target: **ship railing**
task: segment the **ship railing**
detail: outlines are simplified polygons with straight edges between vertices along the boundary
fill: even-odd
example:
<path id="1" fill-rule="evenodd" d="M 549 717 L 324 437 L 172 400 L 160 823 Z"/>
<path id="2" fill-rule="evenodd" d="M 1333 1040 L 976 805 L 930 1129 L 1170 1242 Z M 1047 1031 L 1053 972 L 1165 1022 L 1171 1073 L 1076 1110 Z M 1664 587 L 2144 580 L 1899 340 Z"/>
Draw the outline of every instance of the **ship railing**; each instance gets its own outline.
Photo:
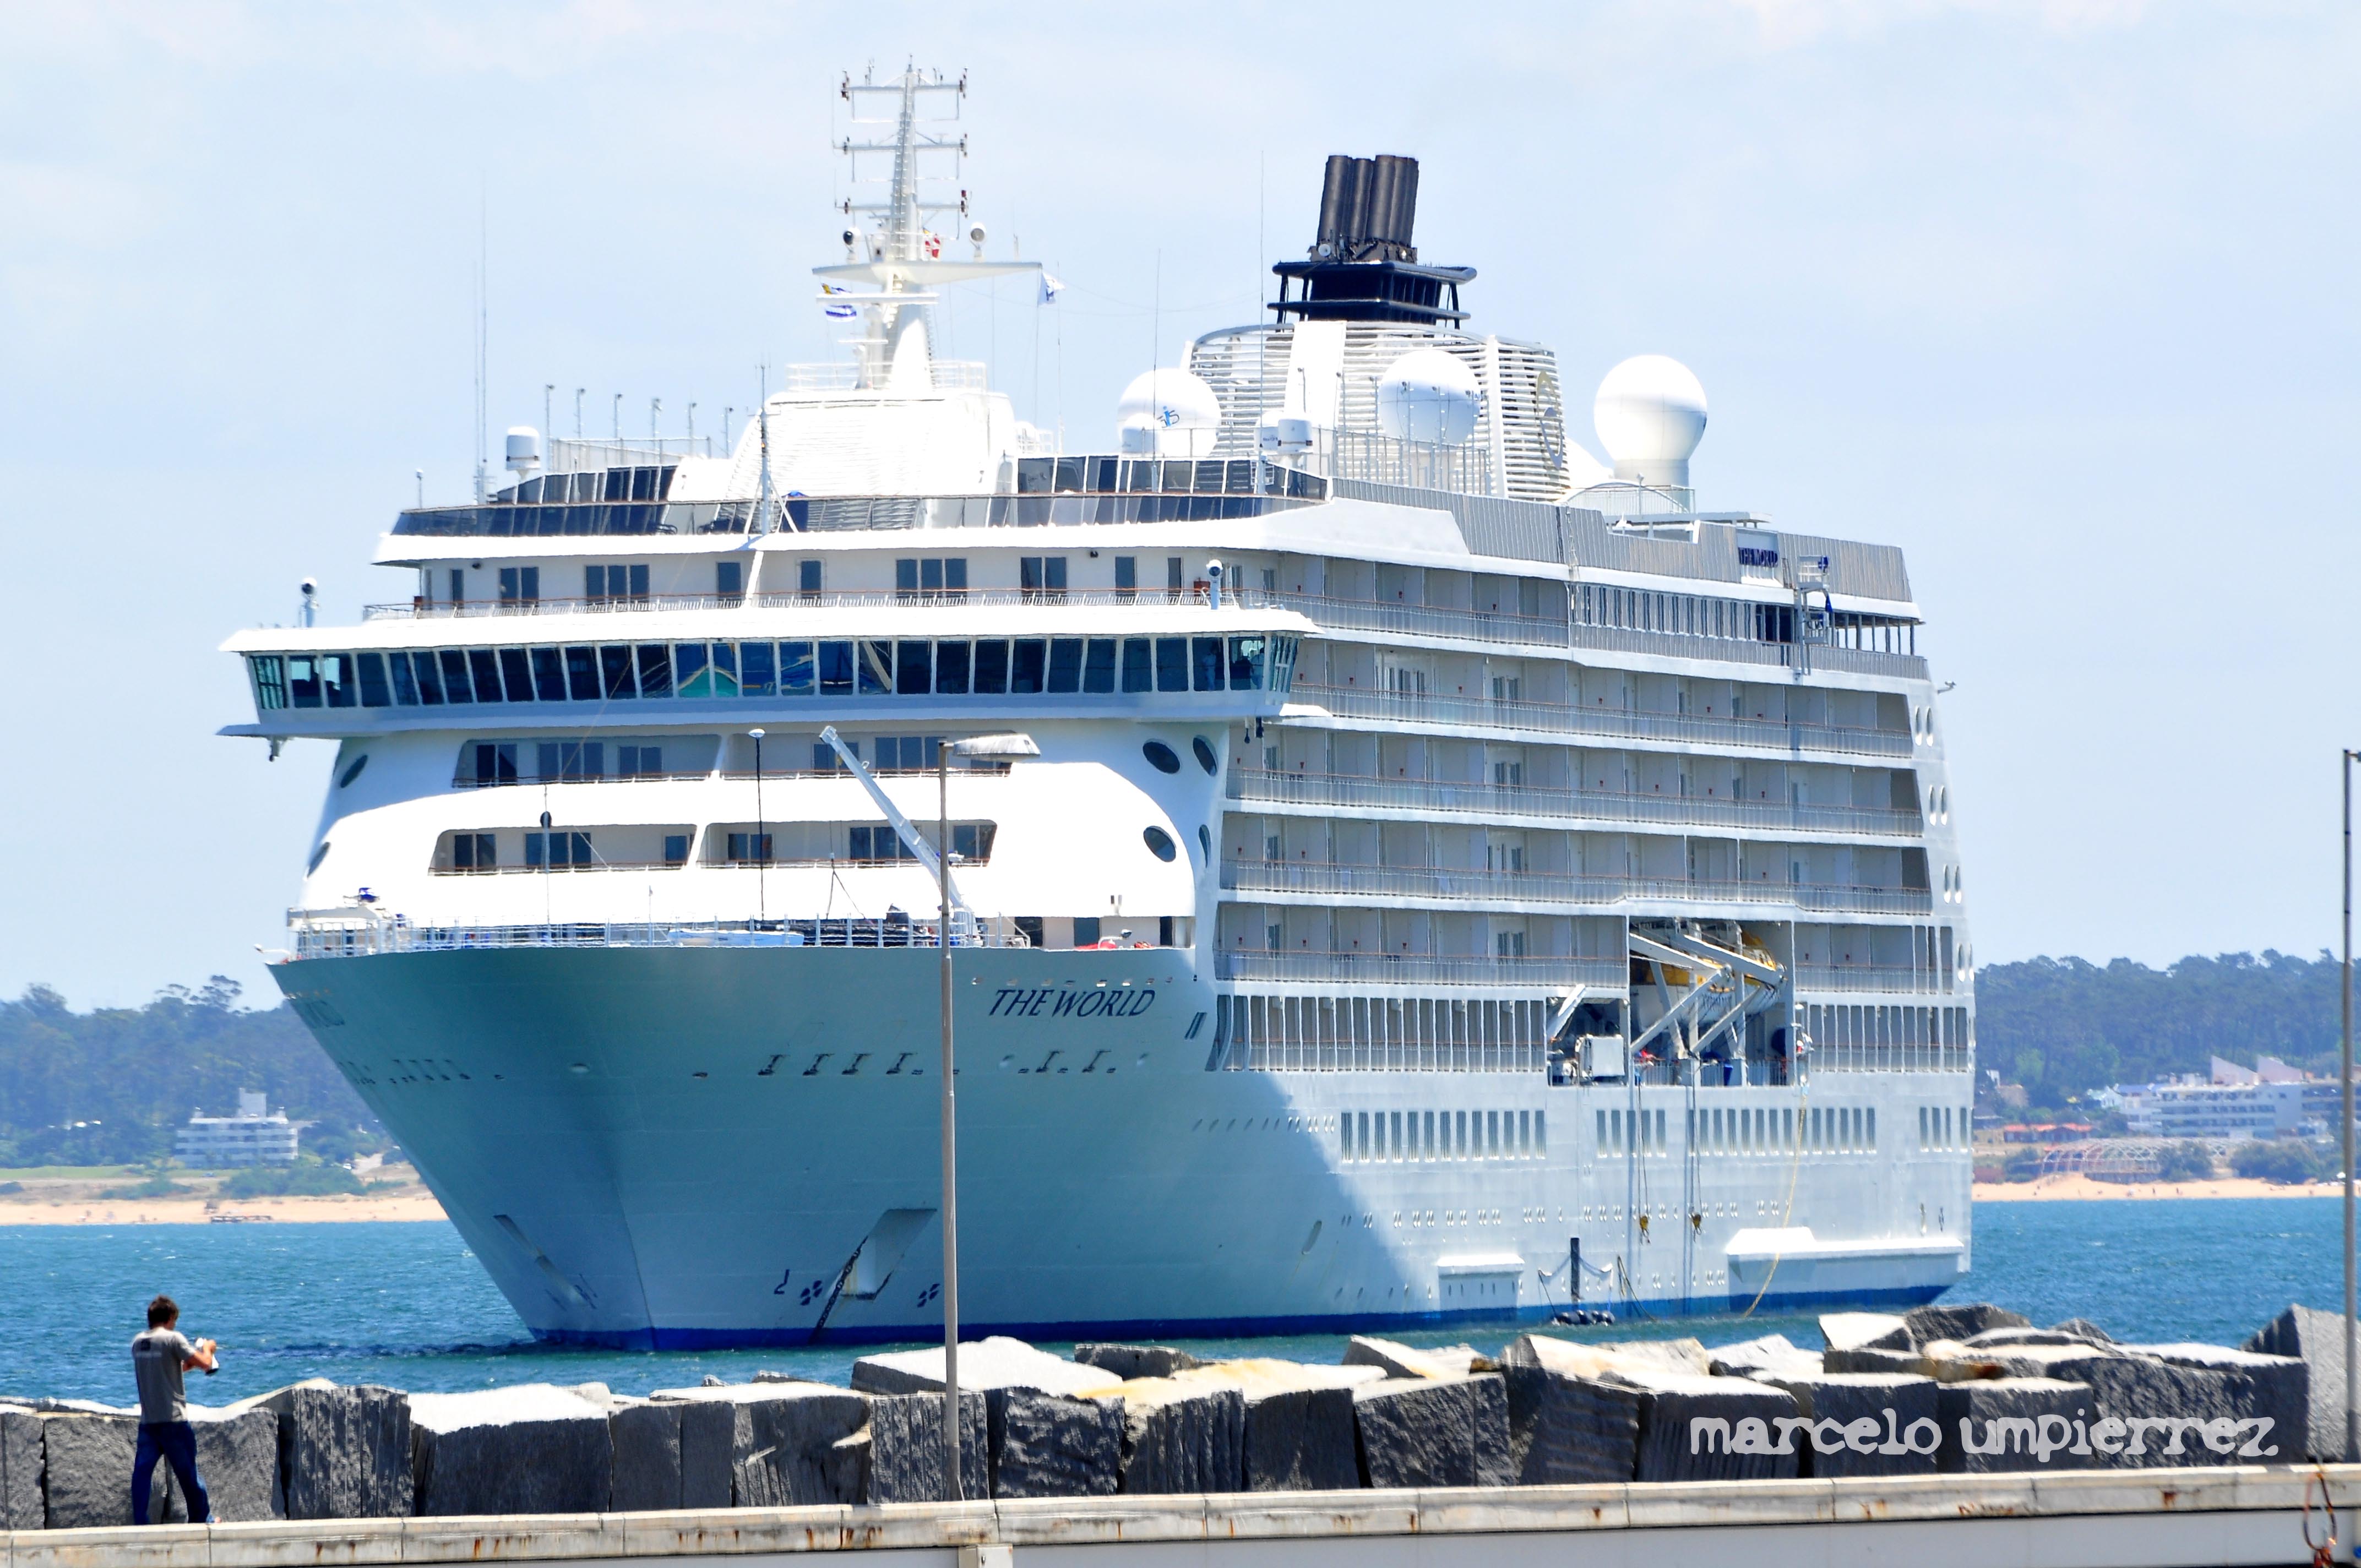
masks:
<path id="1" fill-rule="evenodd" d="M 1595 791 L 1279 771 L 1234 766 L 1225 781 L 1228 798 L 1246 804 L 1392 808 L 1480 816 L 1593 819 L 1642 823 L 1713 825 L 1911 838 L 1924 830 L 1919 813 L 1910 810 L 1610 791 Z"/>
<path id="2" fill-rule="evenodd" d="M 1834 964 L 1800 962 L 1794 966 L 1795 983 L 1799 990 L 1840 992 L 1956 993 L 1953 984 L 1941 971 L 1906 965 L 1864 964 Z"/>
<path id="3" fill-rule="evenodd" d="M 432 620 L 618 615 L 747 609 L 1008 607 L 1027 609 L 1211 609 L 1211 596 L 1206 589 L 994 589 L 766 591 L 753 593 L 620 596 L 454 601 L 423 599 L 365 606 L 364 620 Z M 1252 588 L 1224 588 L 1221 597 L 1221 613 L 1301 609 L 1299 598 Z"/>
<path id="4" fill-rule="evenodd" d="M 341 908 L 290 911 L 291 956 L 298 959 L 502 948 L 715 948 L 719 947 L 930 948 L 939 945 L 937 922 L 897 916 L 699 922 L 556 922 L 502 925 L 419 923 L 401 916 Z M 1006 948 L 1029 946 L 1012 923 L 986 920 L 968 928 L 954 921 L 953 946 Z"/>
<path id="5" fill-rule="evenodd" d="M 1428 636 L 1498 644 L 1566 647 L 1569 643 L 1570 626 L 1564 614 L 1533 616 L 1519 612 L 1489 611 L 1302 594 L 1279 594 L 1273 603 L 1296 609 L 1323 627 Z"/>
<path id="6" fill-rule="evenodd" d="M 1873 913 L 1928 913 L 1932 907 L 1931 894 L 1925 889 L 1730 879 L 1665 879 L 1278 861 L 1227 860 L 1222 866 L 1222 887 L 1231 892 L 1381 898 L 1409 897 L 1514 907 L 1546 905 L 1600 905 L 1664 902 L 1783 905 L 1816 912 Z"/>
<path id="7" fill-rule="evenodd" d="M 1540 989 L 1583 985 L 1621 987 L 1628 980 L 1628 960 L 1596 957 L 1401 954 L 1357 951 L 1268 950 L 1241 948 L 1219 953 L 1215 971 L 1222 980 L 1290 981 L 1322 981 L 1375 984 L 1412 983 L 1477 984 Z"/>
<path id="8" fill-rule="evenodd" d="M 781 378 L 776 390 L 790 393 L 861 389 L 863 367 L 859 361 L 825 361 L 792 364 L 779 367 Z M 928 366 L 932 389 L 939 391 L 988 390 L 988 366 L 983 361 L 936 359 Z"/>
<path id="9" fill-rule="evenodd" d="M 1746 638 L 1733 638 L 1576 623 L 1570 628 L 1569 644 L 1577 648 L 1689 659 L 1729 662 L 1780 668 L 1795 668 L 1800 659 L 1796 643 Z M 1927 676 L 1927 660 L 1921 655 L 1813 644 L 1807 651 L 1810 668 L 1925 680 Z"/>
<path id="10" fill-rule="evenodd" d="M 1195 521 L 1251 518 L 1327 500 L 1327 483 L 1320 477 L 1250 459 L 1159 459 L 1104 457 L 1019 458 L 1013 491 L 954 495 L 893 494 L 774 498 L 774 513 L 759 519 L 756 497 L 670 499 L 655 497 L 579 499 L 543 499 L 540 481 L 524 481 L 512 493 L 476 504 L 406 509 L 398 515 L 393 531 L 397 535 L 519 537 L 635 534 L 738 534 L 775 532 L 890 531 Z"/>
<path id="11" fill-rule="evenodd" d="M 1653 712 L 1596 705 L 1565 705 L 1526 700 L 1317 685 L 1298 679 L 1291 687 L 1293 703 L 1318 706 L 1332 715 L 1521 731 L 1622 738 L 1651 738 L 1794 751 L 1811 750 L 1878 757 L 1907 757 L 1914 751 L 1914 739 L 1908 730 Z"/>

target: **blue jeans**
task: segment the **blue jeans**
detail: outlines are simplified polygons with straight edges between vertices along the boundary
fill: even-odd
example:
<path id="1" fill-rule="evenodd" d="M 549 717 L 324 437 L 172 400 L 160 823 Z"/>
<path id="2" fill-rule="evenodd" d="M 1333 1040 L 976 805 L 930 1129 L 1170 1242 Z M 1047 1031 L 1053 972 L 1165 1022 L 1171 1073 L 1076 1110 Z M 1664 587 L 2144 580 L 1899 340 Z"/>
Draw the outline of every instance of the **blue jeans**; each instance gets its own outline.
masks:
<path id="1" fill-rule="evenodd" d="M 150 1484 L 158 1459 L 165 1460 L 182 1489 L 191 1522 L 211 1522 L 209 1497 L 197 1475 L 194 1435 L 188 1421 L 140 1424 L 134 1463 L 131 1493 L 133 1523 L 141 1526 L 148 1524 Z"/>

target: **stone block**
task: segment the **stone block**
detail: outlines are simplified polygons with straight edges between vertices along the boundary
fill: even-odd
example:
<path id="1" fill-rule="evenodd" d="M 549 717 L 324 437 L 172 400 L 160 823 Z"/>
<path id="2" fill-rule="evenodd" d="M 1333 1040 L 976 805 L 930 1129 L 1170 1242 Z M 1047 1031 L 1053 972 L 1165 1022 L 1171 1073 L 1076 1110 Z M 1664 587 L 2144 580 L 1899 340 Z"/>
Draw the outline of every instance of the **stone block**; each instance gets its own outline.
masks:
<path id="1" fill-rule="evenodd" d="M 1863 1346 L 1853 1348 L 1829 1348 L 1821 1358 L 1825 1373 L 1907 1375 L 1925 1375 L 1926 1363 L 1916 1351 Z"/>
<path id="2" fill-rule="evenodd" d="M 683 1406 L 675 1402 L 625 1401 L 607 1411 L 613 1456 L 609 1510 L 619 1512 L 671 1510 L 682 1508 L 681 1431 Z"/>
<path id="3" fill-rule="evenodd" d="M 942 1394 L 870 1396 L 865 1485 L 852 1500 L 872 1503 L 940 1501 L 946 1499 Z M 977 1500 L 991 1497 L 989 1432 L 986 1395 L 961 1389 L 960 1475 L 963 1499 Z"/>
<path id="4" fill-rule="evenodd" d="M 738 1413 L 735 1406 L 725 1401 L 681 1401 L 681 1508 L 692 1509 L 727 1508 L 732 1502 Z"/>
<path id="5" fill-rule="evenodd" d="M 1693 1338 L 1596 1343 L 1576 1342 L 1550 1335 L 1527 1333 L 1510 1343 L 1501 1356 L 1501 1365 L 1540 1365 L 1577 1376 L 1595 1376 L 1622 1365 L 1696 1376 L 1710 1376 L 1710 1357 L 1700 1342 Z"/>
<path id="6" fill-rule="evenodd" d="M 455 1394 L 420 1394 L 410 1397 L 415 1513 L 424 1517 L 522 1514 L 595 1513 L 606 1510 L 612 1489 L 613 1451 L 607 1413 L 577 1392 L 543 1384 Z"/>
<path id="7" fill-rule="evenodd" d="M 286 1517 L 280 1469 L 280 1422 L 277 1412 L 244 1403 L 222 1409 L 188 1406 L 188 1417 L 195 1440 L 198 1475 L 207 1493 L 214 1519 L 218 1522 L 248 1522 Z M 159 1464 L 154 1485 L 165 1494 L 164 1510 L 149 1517 L 184 1523 L 190 1517 L 186 1499 L 167 1464 Z"/>
<path id="8" fill-rule="evenodd" d="M 1866 1349 L 1912 1351 L 1916 1344 L 1905 1320 L 1897 1315 L 1870 1312 L 1836 1312 L 1822 1315 L 1817 1321 L 1828 1351 Z"/>
<path id="9" fill-rule="evenodd" d="M 1048 1393 L 1074 1394 L 1107 1384 L 1108 1371 L 1052 1355 L 1014 1338 L 995 1336 L 959 1345 L 960 1382 L 962 1390 L 1027 1388 Z M 865 1356 L 854 1361 L 851 1381 L 852 1388 L 862 1393 L 897 1394 L 939 1391 L 944 1386 L 944 1352 L 940 1345 L 922 1349 Z"/>
<path id="10" fill-rule="evenodd" d="M 1977 1379 L 1938 1385 L 1937 1397 L 1942 1446 L 1938 1456 L 1938 1470 L 1949 1473 L 1986 1473 L 2090 1468 L 2092 1457 L 2070 1452 L 2076 1443 L 2075 1421 L 2092 1414 L 2092 1390 L 2088 1385 L 2052 1378 Z"/>
<path id="11" fill-rule="evenodd" d="M 1347 1490 L 1360 1485 L 1352 1387 L 1345 1386 L 1278 1390 L 1247 1399 L 1244 1419 L 1246 1485 L 1250 1491 Z"/>
<path id="12" fill-rule="evenodd" d="M 656 1391 L 654 1400 L 724 1409 L 730 1415 L 724 1449 L 719 1417 L 683 1411 L 683 1475 L 684 1507 L 716 1507 L 703 1498 L 717 1486 L 713 1463 L 719 1458 L 730 1480 L 726 1506 L 768 1508 L 858 1502 L 839 1493 L 843 1456 L 830 1453 L 835 1444 L 866 1427 L 869 1409 L 863 1397 L 827 1384 L 781 1382 Z"/>
<path id="13" fill-rule="evenodd" d="M 1019 1387 L 996 1390 L 988 1398 L 992 1449 L 992 1496 L 1001 1498 L 1079 1497 L 1114 1495 L 1120 1486 L 1126 1417 L 1121 1398 L 1082 1398 Z"/>
<path id="14" fill-rule="evenodd" d="M 2237 1453 L 2223 1463 L 2299 1463 L 2307 1455 L 2310 1443 L 2310 1379 L 2305 1363 L 2297 1358 L 2191 1343 L 2121 1346 L 2125 1352 L 2147 1355 L 2172 1366 L 2211 1374 L 2216 1381 L 2221 1405 L 2206 1414 L 2225 1414 L 2244 1423 L 2267 1419 L 2269 1427 L 2251 1434 L 2251 1444 L 2259 1451 L 2254 1454 Z M 2244 1439 L 2235 1447 L 2250 1446 Z"/>
<path id="15" fill-rule="evenodd" d="M 1815 1477 L 1880 1476 L 1934 1474 L 1938 1468 L 1942 1438 L 1936 1381 L 1922 1376 L 1883 1374 L 1826 1374 L 1792 1377 L 1773 1373 L 1759 1379 L 1788 1393 L 1795 1399 L 1796 1415 L 1813 1425 L 1798 1432 L 1795 1443 L 1803 1475 Z"/>
<path id="16" fill-rule="evenodd" d="M 1267 1358 L 1244 1358 L 1214 1364 L 1177 1376 L 1180 1381 L 1237 1388 L 1246 1401 L 1244 1423 L 1245 1484 L 1249 1491 L 1352 1489 L 1359 1485 L 1351 1388 L 1385 1379 L 1383 1369 L 1370 1366 L 1326 1366 Z"/>
<path id="17" fill-rule="evenodd" d="M 403 1391 L 375 1386 L 340 1387 L 318 1378 L 275 1391 L 247 1402 L 270 1410 L 278 1417 L 280 1458 L 288 1519 L 311 1519 L 408 1517 L 413 1509 L 413 1474 L 409 1398 Z"/>
<path id="18" fill-rule="evenodd" d="M 2112 1340 L 2095 1339 L 2087 1334 L 2057 1329 L 2002 1327 L 1977 1333 L 1961 1343 L 1970 1350 L 1991 1350 L 2019 1346 L 2077 1346 L 2085 1348 L 2113 1344 Z"/>
<path id="19" fill-rule="evenodd" d="M 1760 1381 L 1816 1376 L 1825 1371 L 1821 1354 L 1802 1350 L 1779 1333 L 1708 1349 L 1709 1369 L 1712 1375 L 1751 1378 Z"/>
<path id="20" fill-rule="evenodd" d="M 2308 1427 L 2308 1402 L 2297 1402 L 2295 1366 L 2285 1358 L 2189 1344 L 2143 1347 L 2124 1345 L 2110 1351 L 2051 1352 L 2046 1369 L 2055 1377 L 2088 1383 L 2092 1392 L 2092 1420 L 2114 1420 L 2126 1427 L 2119 1452 L 2094 1431 L 2092 1466 L 2110 1468 L 2214 1466 L 2293 1461 L 2294 1443 L 2278 1443 L 2271 1434 Z M 2248 1445 L 2282 1448 L 2278 1456 L 2240 1453 Z M 2260 1416 L 2270 1420 L 2268 1434 L 2242 1424 Z"/>
<path id="21" fill-rule="evenodd" d="M 1477 1484 L 1472 1380 L 1416 1376 L 1390 1378 L 1351 1390 L 1356 1424 L 1358 1474 L 1362 1485 L 1380 1488 L 1468 1486 Z"/>
<path id="22" fill-rule="evenodd" d="M 0 1406 L 0 1531 L 43 1529 L 47 1527 L 43 1493 L 44 1445 L 42 1418 L 31 1409 Z"/>
<path id="23" fill-rule="evenodd" d="M 2052 1332 L 2070 1334 L 2101 1344 L 2114 1343 L 2113 1337 L 2103 1328 L 2086 1319 L 2072 1318 L 2052 1326 Z"/>
<path id="24" fill-rule="evenodd" d="M 1493 1369 L 1491 1361 L 1466 1344 L 1421 1350 L 1389 1340 L 1367 1336 L 1353 1336 L 1341 1358 L 1343 1365 L 1376 1366 L 1390 1377 L 1443 1377 L 1466 1375 L 1474 1371 Z"/>
<path id="25" fill-rule="evenodd" d="M 1466 1376 L 1471 1396 L 1477 1486 L 1498 1486 L 1516 1484 L 1516 1469 L 1512 1454 L 1505 1377 L 1499 1371 L 1489 1370 Z M 1488 1357 L 1483 1365 L 1492 1365 Z"/>
<path id="26" fill-rule="evenodd" d="M 1237 1387 L 1188 1376 L 1192 1368 L 1172 1376 L 1133 1379 L 1114 1386 L 1105 1397 L 1121 1398 L 1125 1418 L 1119 1491 L 1136 1495 L 1235 1493 L 1246 1490 L 1245 1453 L 1246 1397 Z"/>
<path id="27" fill-rule="evenodd" d="M 1642 1482 L 1793 1478 L 1799 1475 L 1799 1455 L 1779 1453 L 1777 1420 L 1796 1415 L 1795 1398 L 1778 1388 L 1740 1378 L 1628 1368 L 1610 1375 L 1640 1392 L 1638 1438 L 1633 1479 Z"/>
<path id="28" fill-rule="evenodd" d="M 1936 1340 L 1961 1341 L 1998 1327 L 2032 1327 L 2028 1319 L 1989 1303 L 1964 1303 L 1923 1306 L 1902 1316 L 1916 1343 L 1922 1345 Z"/>
<path id="29" fill-rule="evenodd" d="M 1503 1368 L 1509 1430 L 1509 1465 L 1512 1483 L 1532 1486 L 1626 1482 L 1631 1479 L 1636 1463 L 1640 1396 L 1636 1389 L 1565 1373 L 1527 1362 L 1511 1362 Z"/>
<path id="30" fill-rule="evenodd" d="M 136 1415 L 46 1411 L 41 1416 L 45 1464 L 45 1527 L 53 1530 L 130 1525 L 129 1482 L 138 1424 Z M 150 1498 L 160 1497 L 160 1486 Z"/>
<path id="31" fill-rule="evenodd" d="M 2242 1348 L 2252 1353 L 2300 1359 L 2307 1369 L 2309 1435 L 2304 1444 L 2308 1458 L 2330 1464 L 2345 1460 L 2345 1422 L 2344 1321 L 2342 1315 L 2293 1305 L 2247 1340 Z"/>
<path id="32" fill-rule="evenodd" d="M 1197 1356 L 1170 1346 L 1109 1343 L 1082 1343 L 1075 1346 L 1074 1362 L 1080 1365 L 1097 1367 L 1122 1381 L 1163 1376 L 1204 1365 Z"/>

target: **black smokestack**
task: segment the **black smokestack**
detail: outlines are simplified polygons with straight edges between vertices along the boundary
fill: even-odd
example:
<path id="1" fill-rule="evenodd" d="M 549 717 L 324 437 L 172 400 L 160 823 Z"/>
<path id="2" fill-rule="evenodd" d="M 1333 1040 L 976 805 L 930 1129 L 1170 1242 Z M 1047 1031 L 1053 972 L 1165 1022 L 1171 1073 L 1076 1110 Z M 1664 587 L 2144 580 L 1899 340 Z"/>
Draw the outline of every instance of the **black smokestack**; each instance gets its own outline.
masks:
<path id="1" fill-rule="evenodd" d="M 1334 154 L 1327 159 L 1317 237 L 1312 255 L 1318 259 L 1356 261 L 1387 259 L 1415 262 L 1413 237 L 1418 182 L 1417 159 L 1390 154 L 1366 159 Z"/>

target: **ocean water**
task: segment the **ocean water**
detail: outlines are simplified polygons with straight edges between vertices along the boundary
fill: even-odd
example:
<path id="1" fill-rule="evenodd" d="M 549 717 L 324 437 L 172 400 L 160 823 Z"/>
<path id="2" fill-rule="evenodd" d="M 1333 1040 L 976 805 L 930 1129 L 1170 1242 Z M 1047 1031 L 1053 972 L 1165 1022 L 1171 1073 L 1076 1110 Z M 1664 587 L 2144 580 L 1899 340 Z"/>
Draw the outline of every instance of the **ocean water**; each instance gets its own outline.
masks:
<path id="1" fill-rule="evenodd" d="M 182 1330 L 221 1342 L 223 1370 L 190 1392 L 213 1405 L 312 1376 L 434 1391 L 533 1381 L 601 1382 L 627 1394 L 696 1384 L 708 1373 L 738 1382 L 764 1368 L 842 1385 L 854 1357 L 877 1346 L 732 1352 L 629 1353 L 537 1345 L 445 1223 L 331 1224 L 0 1227 L 0 1392 L 128 1402 L 133 1397 L 127 1352 L 148 1297 L 163 1289 L 182 1304 Z M 1982 1205 L 1975 1215 L 1975 1270 L 1952 1299 L 1993 1300 L 2044 1324 L 2081 1315 L 2129 1340 L 2237 1343 L 2293 1300 L 2329 1310 L 2339 1306 L 2341 1221 L 2334 1199 L 2045 1201 Z M 1808 1346 L 1818 1343 L 1812 1317 L 1761 1313 L 1744 1320 L 1724 1313 L 1565 1332 L 1589 1339 L 1696 1333 L 1711 1344 L 1777 1331 Z M 1180 1342 L 1199 1352 L 1334 1361 L 1344 1335 Z M 1495 1350 L 1517 1331 L 1505 1326 L 1399 1335 L 1413 1343 L 1468 1343 Z"/>

